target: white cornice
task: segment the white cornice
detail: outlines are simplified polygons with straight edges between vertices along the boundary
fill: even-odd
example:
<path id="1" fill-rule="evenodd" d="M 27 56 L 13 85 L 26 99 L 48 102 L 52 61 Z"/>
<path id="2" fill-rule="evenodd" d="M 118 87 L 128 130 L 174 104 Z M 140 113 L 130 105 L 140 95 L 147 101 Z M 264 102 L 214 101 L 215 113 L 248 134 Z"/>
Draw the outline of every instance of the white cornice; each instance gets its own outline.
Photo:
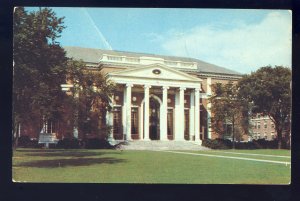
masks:
<path id="1" fill-rule="evenodd" d="M 137 69 L 133 68 L 119 71 L 115 72 L 108 73 L 107 76 L 110 77 L 128 77 L 135 78 L 130 75 L 131 72 L 140 72 L 149 69 L 159 68 L 165 70 L 167 74 L 167 72 L 168 72 L 179 75 L 182 77 L 180 80 L 181 81 L 197 82 L 201 82 L 203 80 L 199 78 L 186 73 L 172 68 L 167 66 L 163 64 L 151 64 Z M 177 80 L 170 77 L 166 78 L 160 77 L 156 78 L 158 79 Z M 148 76 L 144 76 L 144 79 L 153 79 L 153 77 L 151 78 L 146 77 Z M 182 79 L 183 78 L 185 79 Z"/>

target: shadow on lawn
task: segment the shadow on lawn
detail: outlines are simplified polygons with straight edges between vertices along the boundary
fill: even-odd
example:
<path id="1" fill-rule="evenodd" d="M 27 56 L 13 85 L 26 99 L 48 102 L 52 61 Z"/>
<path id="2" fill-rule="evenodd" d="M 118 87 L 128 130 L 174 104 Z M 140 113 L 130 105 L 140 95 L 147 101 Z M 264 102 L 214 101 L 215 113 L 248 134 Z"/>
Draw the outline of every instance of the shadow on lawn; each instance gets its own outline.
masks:
<path id="1" fill-rule="evenodd" d="M 30 156 L 50 157 L 79 157 L 96 156 L 100 156 L 106 154 L 120 154 L 120 152 L 116 151 L 102 151 L 92 152 L 84 150 L 18 150 L 18 152 L 26 152 L 25 155 Z"/>
<path id="2" fill-rule="evenodd" d="M 127 161 L 123 159 L 119 159 L 110 157 L 105 157 L 107 158 L 82 158 L 78 159 L 78 158 L 65 159 L 45 160 L 40 160 L 27 162 L 23 162 L 13 166 L 20 167 L 27 167 L 46 168 L 56 168 L 70 166 L 85 166 L 99 164 L 113 164 L 117 163 L 126 162 Z"/>

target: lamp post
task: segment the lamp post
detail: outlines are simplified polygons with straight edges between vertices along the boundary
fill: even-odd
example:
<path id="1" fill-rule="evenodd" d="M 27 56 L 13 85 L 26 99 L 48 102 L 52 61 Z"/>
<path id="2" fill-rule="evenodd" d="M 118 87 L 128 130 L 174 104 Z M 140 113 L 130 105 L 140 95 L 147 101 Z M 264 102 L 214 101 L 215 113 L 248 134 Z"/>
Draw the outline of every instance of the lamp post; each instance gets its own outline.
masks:
<path id="1" fill-rule="evenodd" d="M 74 85 L 72 84 L 62 84 L 60 85 L 62 90 L 63 91 L 67 93 L 69 91 L 70 91 L 71 88 L 74 88 Z M 75 122 L 73 128 L 73 138 L 74 136 L 77 140 L 78 136 L 78 119 L 75 121 L 73 122 Z M 78 109 L 76 104 L 75 111 L 75 118 L 78 118 Z M 78 94 L 75 94 L 75 96 L 73 92 L 73 97 L 76 98 L 78 98 Z"/>

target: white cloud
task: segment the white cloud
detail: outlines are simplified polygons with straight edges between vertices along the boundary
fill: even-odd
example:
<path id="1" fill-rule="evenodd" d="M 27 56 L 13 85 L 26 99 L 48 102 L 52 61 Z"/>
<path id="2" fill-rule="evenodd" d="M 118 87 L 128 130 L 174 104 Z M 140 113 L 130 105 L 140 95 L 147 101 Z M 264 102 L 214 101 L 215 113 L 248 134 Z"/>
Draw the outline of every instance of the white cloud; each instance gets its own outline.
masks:
<path id="1" fill-rule="evenodd" d="M 181 33 L 171 29 L 167 37 L 159 37 L 159 39 L 165 38 L 161 44 L 161 46 L 170 54 L 180 56 L 186 56 L 200 59 L 217 65 L 226 67 L 244 73 L 249 73 L 262 66 L 271 65 L 282 65 L 291 67 L 291 28 L 291 15 L 286 15 L 286 13 L 275 11 L 270 13 L 260 22 L 256 24 L 252 24 L 248 25 L 238 20 L 230 22 L 235 24 L 235 28 L 229 29 L 222 29 L 216 26 L 208 26 L 196 27 Z"/>

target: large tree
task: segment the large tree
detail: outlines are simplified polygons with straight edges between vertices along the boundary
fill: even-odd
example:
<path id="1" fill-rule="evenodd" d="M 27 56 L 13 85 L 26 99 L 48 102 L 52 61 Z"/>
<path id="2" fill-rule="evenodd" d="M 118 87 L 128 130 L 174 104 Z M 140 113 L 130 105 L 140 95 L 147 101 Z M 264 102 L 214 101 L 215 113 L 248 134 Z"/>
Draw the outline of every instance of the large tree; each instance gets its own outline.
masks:
<path id="1" fill-rule="evenodd" d="M 13 45 L 14 74 L 13 81 L 13 121 L 14 137 L 16 134 L 18 125 L 30 125 L 35 127 L 31 132 L 39 133 L 40 125 L 40 119 L 60 118 L 64 95 L 60 88 L 60 84 L 65 82 L 65 77 L 66 73 L 65 66 L 67 61 L 64 50 L 60 47 L 56 40 L 64 28 L 63 23 L 63 18 L 58 18 L 52 10 L 47 8 L 40 9 L 37 11 L 28 12 L 22 7 L 16 7 L 14 11 L 13 32 L 14 32 Z"/>
<path id="2" fill-rule="evenodd" d="M 211 85 L 213 93 L 209 100 L 212 104 L 211 110 L 213 114 L 212 121 L 212 127 L 214 131 L 224 138 L 225 137 L 231 137 L 234 145 L 235 140 L 241 140 L 243 134 L 248 134 L 248 128 L 249 124 L 248 117 L 248 113 L 249 103 L 242 99 L 238 96 L 238 89 L 236 85 L 232 82 L 228 82 L 227 84 L 218 83 Z"/>
<path id="3" fill-rule="evenodd" d="M 289 132 L 284 132 L 285 130 L 289 130 L 290 123 L 291 109 L 291 69 L 286 67 L 278 66 L 273 67 L 269 66 L 265 66 L 247 76 L 246 76 L 239 81 L 239 92 L 240 96 L 246 99 L 254 104 L 253 111 L 255 113 L 261 113 L 268 116 L 274 123 L 277 134 L 278 144 L 278 149 L 282 148 L 283 141 L 289 141 Z"/>
<path id="4" fill-rule="evenodd" d="M 114 83 L 106 79 L 106 78 L 101 72 L 101 66 L 97 69 L 88 69 L 82 61 L 68 60 L 68 67 L 67 80 L 74 85 L 71 89 L 75 103 L 72 108 L 78 108 L 74 110 L 75 114 L 73 119 L 76 126 L 83 135 L 84 138 L 86 134 L 92 134 L 97 137 L 104 138 L 108 135 L 111 129 L 107 124 L 107 112 L 111 110 L 111 105 L 112 101 L 111 98 L 115 89 Z"/>
<path id="5" fill-rule="evenodd" d="M 57 39 L 64 28 L 63 23 L 63 18 L 58 18 L 52 10 L 47 8 L 40 9 L 37 11 L 28 12 L 22 7 L 16 7 L 14 14 L 14 63 L 13 102 L 13 108 L 14 136 L 16 136 L 18 125 L 33 127 L 32 133 L 40 133 L 40 119 L 49 120 L 60 120 L 70 129 L 64 129 L 65 135 L 68 133 L 73 137 L 73 131 L 69 128 L 76 127 L 85 134 L 89 133 L 102 134 L 106 123 L 106 111 L 110 110 L 110 98 L 114 89 L 114 85 L 108 81 L 100 72 L 101 68 L 95 71 L 87 68 L 83 62 L 70 59 L 66 57 L 64 49 L 58 44 Z M 71 93 L 62 92 L 61 85 L 67 81 L 72 83 Z"/>

